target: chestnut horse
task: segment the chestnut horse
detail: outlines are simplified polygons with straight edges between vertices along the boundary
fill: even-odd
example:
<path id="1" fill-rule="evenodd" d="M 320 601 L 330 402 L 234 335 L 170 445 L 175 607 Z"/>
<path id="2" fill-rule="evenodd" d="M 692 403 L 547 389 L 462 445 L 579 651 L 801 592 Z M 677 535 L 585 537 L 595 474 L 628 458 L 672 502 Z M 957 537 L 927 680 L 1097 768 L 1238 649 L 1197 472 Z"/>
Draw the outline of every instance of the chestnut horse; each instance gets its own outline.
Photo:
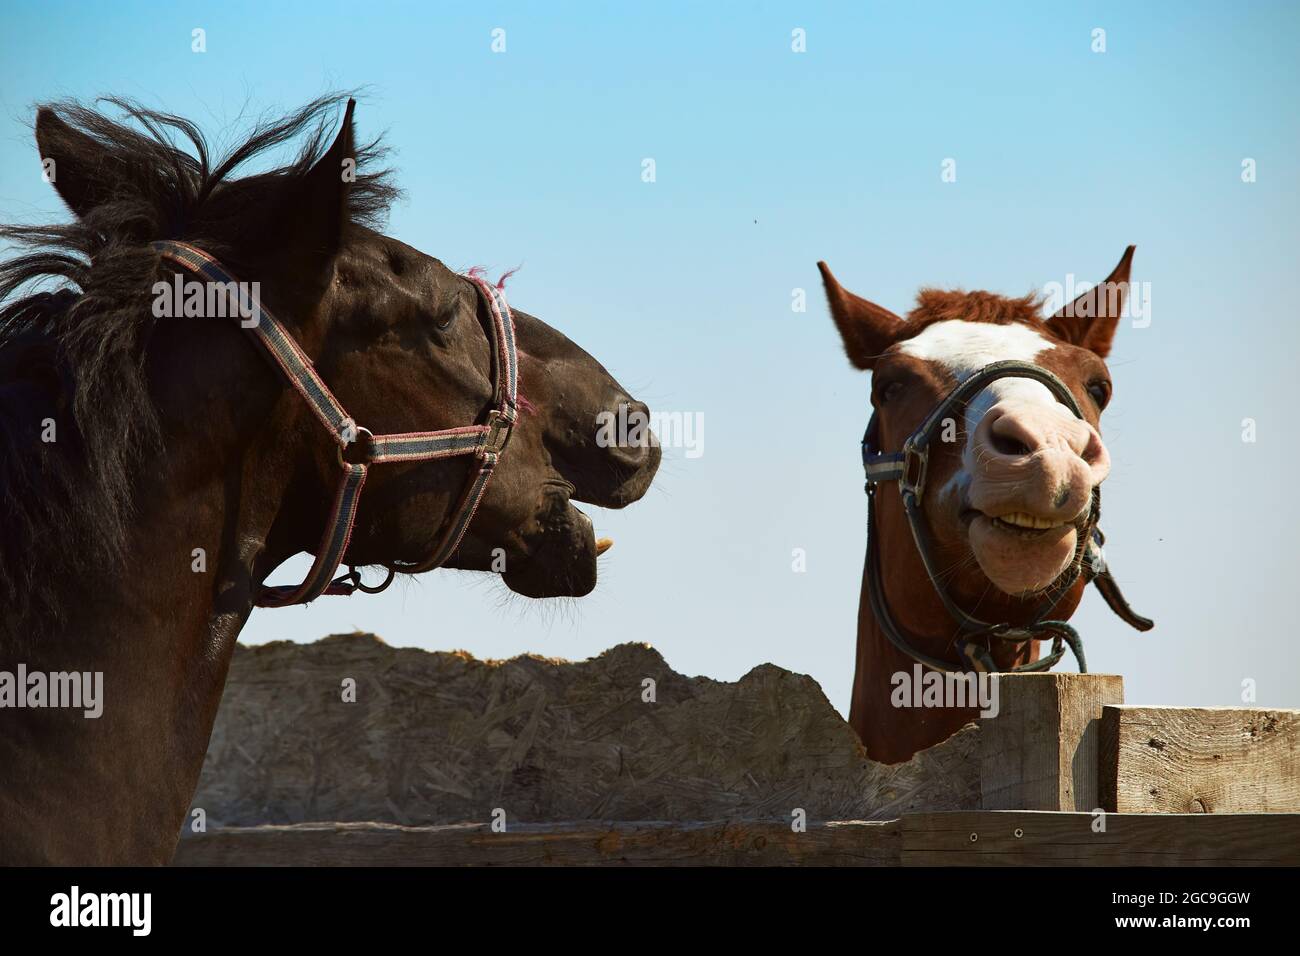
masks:
<path id="1" fill-rule="evenodd" d="M 868 557 L 862 583 L 850 721 L 873 759 L 892 764 L 943 740 L 979 714 L 975 706 L 901 707 L 897 689 L 935 670 L 964 674 L 1046 669 L 1060 659 L 1067 644 L 1085 669 L 1078 634 L 1066 623 L 1091 579 L 1117 613 L 1140 631 L 1152 625 L 1128 608 L 1100 557 L 1100 486 L 1111 464 L 1098 424 L 1113 390 L 1106 362 L 1128 290 L 1132 246 L 1108 279 L 1043 321 L 1037 297 L 1009 298 L 987 292 L 923 290 L 906 320 L 842 288 L 824 263 L 819 263 L 831 312 L 852 365 L 872 372 L 872 419 L 863 447 L 869 498 Z M 1037 641 L 1051 637 L 1054 650 L 1040 660 Z"/>
<path id="2" fill-rule="evenodd" d="M 373 169 L 380 147 L 354 143 L 351 101 L 333 144 L 326 124 L 343 100 L 329 96 L 265 125 L 217 162 L 192 123 L 118 100 L 122 121 L 70 102 L 38 110 L 35 135 L 47 176 L 75 218 L 70 224 L 0 228 L 0 236 L 28 250 L 0 264 L 0 600 L 0 671 L 12 675 L 0 714 L 0 863 L 161 864 L 170 860 L 199 776 L 234 646 L 273 569 L 295 553 L 319 551 L 323 528 L 341 528 L 339 475 L 356 473 L 356 450 L 324 430 L 317 409 L 230 318 L 157 318 L 157 284 L 202 279 L 159 249 L 201 250 L 243 281 L 260 283 L 260 302 L 302 358 L 294 368 L 374 433 L 467 441 L 453 456 L 394 457 L 371 467 L 340 554 L 345 564 L 407 570 L 424 566 L 457 517 L 472 518 L 445 566 L 500 573 L 510 590 L 532 597 L 583 595 L 595 585 L 600 545 L 575 501 L 619 509 L 644 495 L 660 461 L 658 445 L 598 447 L 597 418 L 626 404 L 645 414 L 598 362 L 540 319 L 508 309 L 494 288 L 372 228 L 395 193 L 386 172 Z M 468 480 L 500 450 L 504 434 L 491 427 L 508 370 L 517 370 L 519 416 L 484 494 L 462 515 Z M 50 707 L 44 696 L 61 674 L 102 679 L 99 708 Z M 232 172 L 274 146 L 301 140 L 304 149 L 291 164 L 237 179 Z M 463 149 L 503 149 L 499 130 L 470 121 Z M 12 676 L 19 672 L 47 688 L 14 704 Z M 18 297 L 27 282 L 48 288 Z"/>

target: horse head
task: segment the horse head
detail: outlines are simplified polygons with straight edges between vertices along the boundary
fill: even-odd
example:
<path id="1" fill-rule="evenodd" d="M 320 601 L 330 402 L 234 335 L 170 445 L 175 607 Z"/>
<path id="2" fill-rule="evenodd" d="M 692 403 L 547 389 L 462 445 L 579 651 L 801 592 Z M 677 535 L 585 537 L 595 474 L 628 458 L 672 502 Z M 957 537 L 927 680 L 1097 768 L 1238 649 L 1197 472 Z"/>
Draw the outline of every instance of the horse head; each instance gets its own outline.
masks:
<path id="1" fill-rule="evenodd" d="M 319 136 L 304 160 L 277 173 L 233 179 L 211 174 L 147 237 L 181 239 L 213 255 L 241 282 L 257 282 L 260 303 L 280 320 L 357 425 L 372 434 L 425 433 L 481 422 L 494 397 L 494 363 L 488 303 L 474 278 L 456 273 L 432 256 L 370 228 L 373 213 L 393 196 L 383 175 L 368 170 L 378 150 L 355 142 L 352 101 L 329 148 Z M 581 596 L 596 583 L 598 546 L 591 521 L 573 502 L 620 508 L 642 497 L 655 473 L 661 452 L 653 440 L 601 446 L 596 439 L 600 414 L 625 407 L 648 414 L 595 359 L 545 322 L 514 309 L 520 392 L 518 420 L 469 527 L 445 566 L 501 573 L 508 588 L 530 597 Z M 148 349 L 159 416 L 174 431 L 192 431 L 210 409 L 233 423 L 258 458 L 265 487 L 278 489 L 279 510 L 256 566 L 259 578 L 290 554 L 315 549 L 338 484 L 339 458 L 307 407 L 227 322 L 228 327 L 194 332 L 195 321 L 160 322 Z M 345 558 L 352 564 L 415 568 L 431 554 L 454 512 L 473 463 L 465 456 L 370 467 Z M 91 221 L 124 197 L 146 195 L 167 170 L 131 169 L 118 150 L 45 108 L 35 125 L 42 157 L 56 163 L 55 187 L 76 216 Z M 255 420 L 213 406 L 241 400 L 240 388 L 263 394 L 269 388 L 277 394 Z"/>
<path id="2" fill-rule="evenodd" d="M 1112 385 L 1106 362 L 1126 294 L 1132 253 L 1131 247 L 1109 278 L 1046 320 L 1039 319 L 1033 297 L 1013 299 L 986 292 L 923 291 L 906 320 L 842 288 L 823 262 L 821 267 L 832 314 L 853 365 L 872 372 L 871 404 L 878 416 L 881 448 L 898 448 L 953 387 L 991 363 L 1014 360 L 1035 364 L 1055 374 L 1075 396 L 1084 416 L 1076 417 L 1042 382 L 1003 377 L 977 392 L 954 417 L 933 449 L 928 468 L 925 512 L 939 550 L 948 557 L 974 559 L 956 575 L 959 590 L 975 602 L 992 586 L 1008 596 L 1023 598 L 1047 589 L 1065 571 L 1077 549 L 1077 534 L 1089 516 L 1092 492 L 1109 473 L 1110 459 L 1100 433 L 1100 416 L 1111 398 Z"/>
<path id="3" fill-rule="evenodd" d="M 1044 320 L 1038 297 L 1009 298 L 987 292 L 924 290 L 906 319 L 841 287 L 825 263 L 819 263 L 833 319 L 852 365 L 872 372 L 871 404 L 874 414 L 867 447 L 886 462 L 895 457 L 902 488 L 923 479 L 925 495 L 874 494 L 880 561 L 881 608 L 887 605 L 932 661 L 962 666 L 954 648 L 953 608 L 985 621 L 1025 626 L 1045 616 L 1067 619 L 1078 604 L 1087 575 L 1080 573 L 1091 545 L 1100 486 L 1109 472 L 1110 458 L 1100 432 L 1100 418 L 1113 393 L 1106 361 L 1125 301 L 1133 250 L 1130 246 L 1109 278 Z M 879 635 L 880 617 L 868 607 L 870 581 L 864 581 L 854 711 L 869 709 L 863 671 L 896 670 L 903 659 L 889 648 L 863 652 L 864 633 Z M 1035 660 L 1037 653 L 1031 640 L 989 649 L 998 670 Z M 930 436 L 924 463 L 906 447 L 922 431 Z M 869 751 L 909 755 L 883 741 Z M 853 722 L 865 738 L 873 733 L 861 719 Z"/>

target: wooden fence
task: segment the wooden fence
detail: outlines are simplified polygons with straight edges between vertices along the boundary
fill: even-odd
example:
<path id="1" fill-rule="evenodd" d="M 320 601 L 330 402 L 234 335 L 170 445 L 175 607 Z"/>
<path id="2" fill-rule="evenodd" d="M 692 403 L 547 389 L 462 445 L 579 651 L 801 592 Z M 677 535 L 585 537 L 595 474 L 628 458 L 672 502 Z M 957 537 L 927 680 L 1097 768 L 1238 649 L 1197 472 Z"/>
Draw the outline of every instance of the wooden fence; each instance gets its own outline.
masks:
<path id="1" fill-rule="evenodd" d="M 1300 865 L 1300 711 L 1256 708 L 1124 707 L 1122 679 L 1114 675 L 1048 674 L 1000 676 L 998 715 L 980 722 L 981 811 L 913 812 L 888 821 L 738 821 L 509 824 L 499 833 L 489 823 L 412 827 L 381 823 L 323 823 L 219 828 L 182 839 L 176 865 L 812 865 L 816 866 L 1199 865 Z"/>

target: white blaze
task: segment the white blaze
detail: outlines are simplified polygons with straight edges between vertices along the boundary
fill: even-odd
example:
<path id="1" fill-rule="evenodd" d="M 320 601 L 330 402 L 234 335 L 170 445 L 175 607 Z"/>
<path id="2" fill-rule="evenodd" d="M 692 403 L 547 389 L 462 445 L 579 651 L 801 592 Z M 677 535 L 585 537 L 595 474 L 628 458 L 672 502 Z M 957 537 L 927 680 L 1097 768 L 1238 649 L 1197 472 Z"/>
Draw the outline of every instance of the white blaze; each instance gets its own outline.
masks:
<path id="1" fill-rule="evenodd" d="M 1015 360 L 1037 364 L 1038 357 L 1056 346 L 1030 326 L 1016 323 L 1004 325 L 958 320 L 948 320 L 931 324 L 919 334 L 898 344 L 898 351 L 919 359 L 939 364 L 961 382 L 984 366 L 998 361 Z M 1003 378 L 992 383 L 967 403 L 965 419 L 967 442 L 963 457 L 964 472 L 955 476 L 958 481 L 967 481 L 973 464 L 971 442 L 977 426 L 989 409 L 998 402 L 1010 398 L 1045 403 L 1058 409 L 1072 419 L 1072 415 L 1042 383 L 1024 378 Z"/>

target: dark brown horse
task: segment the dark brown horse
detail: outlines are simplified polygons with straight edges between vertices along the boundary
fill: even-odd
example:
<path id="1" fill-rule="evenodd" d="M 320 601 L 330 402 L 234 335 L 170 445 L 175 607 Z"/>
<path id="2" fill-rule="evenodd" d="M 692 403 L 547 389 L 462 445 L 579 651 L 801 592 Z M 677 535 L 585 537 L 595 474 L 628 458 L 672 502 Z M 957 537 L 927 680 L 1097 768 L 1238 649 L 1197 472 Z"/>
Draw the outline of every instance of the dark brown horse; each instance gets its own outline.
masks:
<path id="1" fill-rule="evenodd" d="M 903 494 L 883 484 L 872 491 L 875 529 L 862 584 L 850 721 L 873 759 L 896 763 L 946 738 L 979 713 L 975 706 L 913 707 L 897 691 L 918 673 L 1005 671 L 1039 660 L 1034 639 L 1015 643 L 985 636 L 983 646 L 965 643 L 941 589 L 957 609 L 983 621 L 1025 626 L 1044 616 L 1064 622 L 1076 610 L 1086 582 L 1095 579 L 1113 608 L 1134 626 L 1145 630 L 1151 623 L 1131 613 L 1092 549 L 1102 482 L 1109 470 L 1109 456 L 1098 429 L 1113 388 L 1106 362 L 1128 289 L 1131 246 L 1109 278 L 1044 321 L 1039 299 L 1007 298 L 991 293 L 924 290 L 906 320 L 842 288 L 823 262 L 820 266 L 833 318 L 853 366 L 872 372 L 873 429 L 865 448 L 869 469 L 903 487 L 921 477 L 925 491 L 909 519 Z M 923 477 L 915 454 L 904 466 L 904 443 L 940 407 Z M 931 565 L 927 568 L 914 524 L 926 541 Z M 949 419 L 940 404 L 952 393 L 955 399 Z M 969 397 L 951 390 L 969 380 Z"/>
<path id="2" fill-rule="evenodd" d="M 494 396 L 490 316 L 475 283 L 426 254 L 372 229 L 394 194 L 386 173 L 373 169 L 379 148 L 355 144 L 350 109 L 332 145 L 326 121 L 342 100 L 332 96 L 258 130 L 221 161 L 212 160 L 199 130 L 180 118 L 116 103 L 130 114 L 122 123 L 72 103 L 40 109 L 35 134 L 47 174 L 76 219 L 67 225 L 4 228 L 0 235 L 28 250 L 0 265 L 0 630 L 0 673 L 103 674 L 98 718 L 74 708 L 6 705 L 0 712 L 0 861 L 8 863 L 164 863 L 170 859 L 198 779 L 234 645 L 264 579 L 287 557 L 315 549 L 330 513 L 339 474 L 338 451 L 304 402 L 230 319 L 155 318 L 153 285 L 177 274 L 149 244 L 180 239 L 216 257 L 243 281 L 260 283 L 261 302 L 282 321 L 357 423 L 377 433 L 428 431 L 480 423 Z M 625 404 L 645 412 L 594 359 L 543 321 L 516 311 L 522 416 L 450 567 L 500 571 L 511 590 L 531 597 L 584 595 L 595 585 L 598 548 L 590 521 L 573 501 L 618 508 L 643 496 L 660 462 L 657 445 L 597 447 L 597 416 Z M 459 457 L 374 468 L 366 482 L 345 561 L 358 566 L 420 563 L 439 540 L 474 461 Z M 271 148 L 305 137 L 301 158 L 278 169 L 236 179 L 234 170 Z M 52 280 L 59 285 L 19 297 L 20 286 Z M 465 148 L 491 148 L 493 136 L 470 135 Z M 178 133 L 193 150 L 172 145 Z"/>

